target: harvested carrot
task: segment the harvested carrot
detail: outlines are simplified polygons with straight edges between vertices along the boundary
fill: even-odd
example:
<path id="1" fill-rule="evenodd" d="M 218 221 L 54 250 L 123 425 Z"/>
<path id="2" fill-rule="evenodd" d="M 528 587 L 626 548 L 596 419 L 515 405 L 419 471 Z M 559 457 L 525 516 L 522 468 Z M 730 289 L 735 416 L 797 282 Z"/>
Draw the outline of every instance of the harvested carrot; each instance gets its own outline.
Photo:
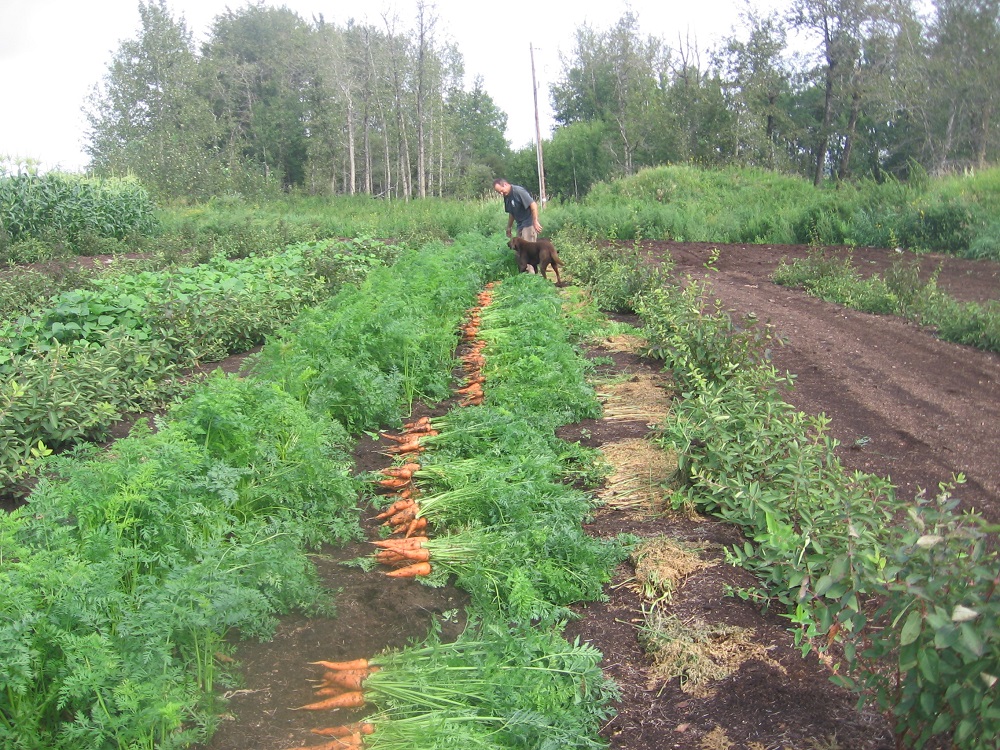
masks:
<path id="1" fill-rule="evenodd" d="M 360 733 L 352 733 L 317 745 L 303 746 L 294 750 L 339 750 L 342 748 L 358 748 L 363 747 L 363 739 Z"/>
<path id="2" fill-rule="evenodd" d="M 411 437 L 415 435 L 422 435 L 432 433 L 437 435 L 437 431 L 429 424 L 406 429 L 402 433 Z"/>
<path id="3" fill-rule="evenodd" d="M 315 694 L 320 695 L 325 694 L 319 691 L 335 688 L 340 692 L 347 690 L 353 691 L 361 690 L 362 684 L 365 679 L 370 676 L 370 672 L 366 671 L 331 671 L 324 675 L 323 687 L 317 690 Z M 332 692 L 326 694 L 336 694 Z"/>
<path id="4" fill-rule="evenodd" d="M 400 578 L 410 578 L 420 576 L 426 576 L 431 574 L 432 570 L 431 566 L 429 562 L 420 562 L 415 564 L 395 570 L 386 572 L 385 575 L 389 577 Z"/>
<path id="5" fill-rule="evenodd" d="M 327 669 L 336 671 L 351 670 L 361 670 L 370 668 L 368 660 L 363 658 L 353 660 L 337 662 L 327 661 L 320 661 L 308 662 L 312 665 L 317 665 Z"/>
<path id="6" fill-rule="evenodd" d="M 376 561 L 383 564 L 391 564 L 404 561 L 406 559 L 399 550 L 381 550 L 375 554 Z"/>
<path id="7" fill-rule="evenodd" d="M 319 729 L 312 729 L 311 732 L 320 736 L 337 737 L 345 737 L 356 733 L 360 735 L 370 735 L 374 733 L 376 727 L 373 723 L 367 722 L 353 722 L 349 724 Z"/>
<path id="8" fill-rule="evenodd" d="M 389 518 L 395 514 L 408 508 L 414 505 L 415 501 L 411 497 L 396 501 L 381 513 L 375 516 L 376 519 L 382 519 Z"/>
<path id="9" fill-rule="evenodd" d="M 390 448 L 387 452 L 391 454 L 418 453 L 423 452 L 426 450 L 425 446 L 420 445 L 417 441 L 407 443 L 403 443 Z"/>
<path id="10" fill-rule="evenodd" d="M 292 710 L 322 710 L 342 708 L 348 708 L 363 707 L 366 702 L 363 691 L 357 690 L 343 693 L 320 701 L 304 705 Z"/>
<path id="11" fill-rule="evenodd" d="M 429 538 L 425 536 L 413 536 L 403 539 L 394 538 L 373 541 L 372 544 L 379 547 L 388 549 L 411 548 L 418 547 L 425 542 L 429 541 Z"/>
<path id="12" fill-rule="evenodd" d="M 380 473 L 386 477 L 411 478 L 413 473 L 421 468 L 420 463 L 408 463 L 401 466 L 388 467 L 381 470 Z"/>
<path id="13" fill-rule="evenodd" d="M 405 442 L 410 439 L 410 435 L 406 434 L 397 435 L 384 432 L 380 432 L 380 436 L 388 440 L 395 442 Z"/>
<path id="14" fill-rule="evenodd" d="M 416 549 L 399 550 L 397 553 L 402 560 L 406 560 L 412 562 L 429 562 L 431 557 L 431 551 L 425 548 L 414 548 Z"/>
<path id="15" fill-rule="evenodd" d="M 389 518 L 383 525 L 388 526 L 396 526 L 402 523 L 411 521 L 415 518 L 419 508 L 415 502 L 409 506 L 398 511 Z"/>
<path id="16" fill-rule="evenodd" d="M 409 428 L 422 425 L 429 424 L 430 422 L 430 417 L 426 416 L 417 419 L 417 420 L 403 424 L 405 428 Z"/>
<path id="17" fill-rule="evenodd" d="M 405 537 L 409 537 L 417 531 L 425 529 L 427 525 L 427 519 L 424 517 L 418 517 L 411 521 L 406 529 Z"/>
<path id="18" fill-rule="evenodd" d="M 410 484 L 410 479 L 394 478 L 388 478 L 386 479 L 380 480 L 376 483 L 381 487 L 392 489 L 400 489 L 404 488 Z"/>
<path id="19" fill-rule="evenodd" d="M 341 676 L 352 675 L 368 676 L 381 670 L 381 667 L 373 665 L 365 669 L 339 670 L 327 670 L 323 672 L 320 682 L 320 686 L 327 686 L 335 683 Z"/>

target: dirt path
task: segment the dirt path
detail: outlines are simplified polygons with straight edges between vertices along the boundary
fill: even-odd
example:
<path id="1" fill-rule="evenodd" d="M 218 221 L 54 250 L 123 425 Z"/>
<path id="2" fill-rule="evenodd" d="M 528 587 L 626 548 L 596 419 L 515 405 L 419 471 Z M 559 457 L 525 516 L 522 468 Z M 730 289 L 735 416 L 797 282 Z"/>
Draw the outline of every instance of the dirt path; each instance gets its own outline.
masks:
<path id="1" fill-rule="evenodd" d="M 1000 356 L 936 339 L 931 331 L 895 317 L 860 313 L 772 283 L 769 277 L 783 257 L 804 257 L 810 249 L 802 247 L 657 243 L 648 249 L 656 254 L 670 253 L 678 273 L 706 280 L 712 293 L 737 319 L 749 313 L 770 324 L 785 343 L 772 352 L 777 369 L 795 374 L 797 383 L 785 399 L 808 414 L 825 413 L 830 419 L 830 434 L 841 443 L 839 454 L 846 467 L 890 477 L 904 500 L 925 488 L 934 493 L 938 484 L 961 472 L 968 482 L 955 492 L 966 508 L 975 508 L 994 521 L 1000 519 Z M 939 267 L 938 287 L 963 301 L 1000 299 L 1000 264 L 969 261 L 941 256 L 918 256 L 923 276 Z M 881 273 L 900 257 L 891 251 L 833 249 L 840 254 L 850 253 L 857 268 Z M 713 270 L 706 268 L 713 247 L 720 248 Z"/>

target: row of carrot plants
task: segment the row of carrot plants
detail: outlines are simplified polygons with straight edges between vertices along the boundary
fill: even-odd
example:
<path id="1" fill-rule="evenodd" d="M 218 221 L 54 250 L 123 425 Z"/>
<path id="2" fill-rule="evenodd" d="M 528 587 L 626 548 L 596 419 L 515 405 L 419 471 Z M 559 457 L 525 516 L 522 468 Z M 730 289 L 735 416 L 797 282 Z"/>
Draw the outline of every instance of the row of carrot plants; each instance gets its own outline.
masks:
<path id="1" fill-rule="evenodd" d="M 679 454 L 679 485 L 674 501 L 720 517 L 742 528 L 747 541 L 729 550 L 730 560 L 755 572 L 761 585 L 732 593 L 777 609 L 788 618 L 801 651 L 836 649 L 835 681 L 857 691 L 860 703 L 870 702 L 892 718 L 900 746 L 919 748 L 944 736 L 958 749 L 992 749 L 1000 730 L 1000 608 L 996 530 L 976 514 L 960 512 L 952 493 L 962 477 L 943 484 L 936 498 L 899 499 L 889 481 L 870 474 L 846 472 L 835 453 L 836 443 L 826 432 L 826 417 L 798 412 L 781 397 L 793 377 L 777 372 L 768 359 L 770 332 L 748 320 L 735 324 L 717 301 L 713 309 L 703 284 L 691 279 L 670 281 L 651 275 L 638 256 L 614 256 L 620 267 L 610 294 L 641 316 L 651 355 L 662 359 L 682 394 L 662 427 L 662 443 Z M 574 258 L 573 242 L 562 243 L 561 255 Z"/>
<path id="2" fill-rule="evenodd" d="M 268 635 L 278 615 L 294 608 L 321 612 L 329 609 L 306 551 L 324 542 L 336 543 L 360 536 L 357 514 L 358 481 L 351 476 L 349 423 L 323 407 L 329 403 L 359 403 L 358 411 L 368 409 L 368 391 L 322 393 L 337 382 L 314 383 L 312 404 L 286 391 L 274 379 L 226 377 L 219 373 L 196 387 L 159 422 L 155 434 L 140 428 L 106 455 L 86 445 L 44 462 L 42 478 L 25 506 L 0 518 L 0 746 L 15 748 L 183 747 L 210 734 L 215 714 L 212 696 L 219 665 L 215 657 L 232 628 L 249 635 Z M 453 300 L 412 316 L 397 308 L 395 318 L 411 337 L 422 331 L 455 331 L 462 303 L 478 279 L 448 290 L 462 263 L 474 266 L 474 249 L 464 248 L 450 253 L 409 254 L 395 269 L 376 269 L 367 285 L 346 289 L 313 312 L 313 319 L 376 316 L 380 299 L 399 299 L 409 286 L 418 297 Z M 363 347 L 389 353 L 397 343 L 390 331 L 374 331 L 338 342 L 340 375 L 360 381 L 373 376 Z M 378 376 L 399 386 L 383 398 L 386 412 L 396 418 L 405 405 L 402 387 L 428 377 L 391 357 Z M 273 348 L 288 352 L 289 339 L 276 336 Z M 392 285 L 393 295 L 379 297 Z"/>
<path id="3" fill-rule="evenodd" d="M 601 475 L 597 454 L 555 439 L 555 427 L 599 412 L 595 394 L 584 381 L 584 364 L 569 342 L 554 289 L 534 276 L 520 276 L 487 286 L 467 313 L 462 382 L 453 389 L 460 400 L 447 415 L 406 424 L 401 434 L 382 433 L 394 443 L 386 453 L 400 457 L 395 464 L 376 473 L 370 483 L 391 538 L 373 542 L 378 551 L 352 562 L 369 570 L 388 564 L 387 576 L 411 578 L 435 586 L 450 580 L 470 593 L 470 625 L 456 643 L 419 646 L 385 656 L 342 663 L 319 662 L 325 671 L 313 692 L 318 699 L 301 707 L 315 712 L 363 708 L 369 712 L 364 720 L 314 728 L 315 734 L 337 738 L 313 748 L 353 747 L 396 748 L 452 746 L 456 741 L 494 748 L 602 746 L 597 731 L 618 692 L 599 670 L 600 653 L 585 644 L 564 642 L 559 634 L 573 602 L 599 598 L 615 564 L 625 556 L 630 539 L 596 540 L 583 533 L 581 523 L 592 507 L 587 494 L 566 484 L 589 472 L 591 483 Z M 533 399 L 535 392 L 550 393 L 545 406 Z M 545 391 L 554 381 L 563 385 L 562 391 Z M 524 319 L 539 321 L 531 327 L 520 324 Z"/>
<path id="4" fill-rule="evenodd" d="M 399 249 L 387 247 L 385 254 L 360 253 L 350 242 L 326 242 L 292 246 L 281 252 L 238 260 L 217 257 L 205 265 L 92 279 L 88 287 L 61 292 L 29 312 L 0 324 L 0 485 L 7 488 L 24 479 L 42 454 L 101 436 L 124 413 L 152 408 L 179 393 L 184 368 L 253 347 L 307 306 L 313 305 L 334 291 L 327 279 L 347 282 L 395 257 Z"/>
<path id="5" fill-rule="evenodd" d="M 352 476 L 349 453 L 355 437 L 395 423 L 417 397 L 433 404 L 449 396 L 458 325 L 482 284 L 513 269 L 498 242 L 468 237 L 447 248 L 437 244 L 404 254 L 393 267 L 373 270 L 361 286 L 345 288 L 269 339 L 246 379 L 217 374 L 196 387 L 149 431 L 141 425 L 107 455 L 88 445 L 45 461 L 42 477 L 26 505 L 0 519 L 0 745 L 13 748 L 185 747 L 210 735 L 217 710 L 213 697 L 228 633 L 267 637 L 281 612 L 331 612 L 306 552 L 322 544 L 358 538 L 357 494 L 374 497 L 372 478 Z M 499 307 L 493 331 L 495 389 L 488 387 L 482 403 L 449 413 L 426 464 L 425 496 L 441 496 L 433 525 L 435 543 L 489 537 L 488 551 L 451 570 L 472 595 L 471 626 L 457 644 L 428 644 L 377 658 L 412 666 L 395 682 L 387 665 L 374 717 L 384 747 L 428 746 L 462 737 L 499 747 L 530 747 L 556 736 L 563 747 L 590 747 L 615 691 L 597 669 L 598 653 L 558 635 L 572 601 L 597 597 L 628 540 L 602 543 L 584 538 L 579 523 L 591 507 L 587 495 L 564 484 L 565 479 L 597 478 L 596 456 L 554 438 L 554 427 L 573 415 L 594 414 L 598 407 L 582 378 L 582 365 L 558 327 L 558 301 L 527 277 L 510 284 L 510 310 Z M 469 676 L 466 705 L 460 711 L 449 698 L 435 707 L 418 700 L 433 674 L 450 682 L 457 675 Z M 509 352 L 510 331 L 538 313 L 552 321 Z M 420 669 L 422 653 L 448 663 L 449 670 Z M 542 384 L 561 387 L 534 398 Z"/>

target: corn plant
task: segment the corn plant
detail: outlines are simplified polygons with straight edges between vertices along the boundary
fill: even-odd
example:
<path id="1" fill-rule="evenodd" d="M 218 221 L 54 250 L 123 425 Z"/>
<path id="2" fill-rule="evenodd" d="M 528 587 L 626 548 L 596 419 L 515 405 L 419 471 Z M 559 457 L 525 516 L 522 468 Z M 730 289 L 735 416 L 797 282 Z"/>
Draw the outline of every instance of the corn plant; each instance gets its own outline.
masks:
<path id="1" fill-rule="evenodd" d="M 155 226 L 153 201 L 143 187 L 135 180 L 98 180 L 54 173 L 42 175 L 22 173 L 15 175 L 0 176 L 0 222 L 12 243 L 28 237 L 65 236 L 72 244 L 89 232 L 101 237 L 122 239 L 131 233 L 150 233 Z"/>

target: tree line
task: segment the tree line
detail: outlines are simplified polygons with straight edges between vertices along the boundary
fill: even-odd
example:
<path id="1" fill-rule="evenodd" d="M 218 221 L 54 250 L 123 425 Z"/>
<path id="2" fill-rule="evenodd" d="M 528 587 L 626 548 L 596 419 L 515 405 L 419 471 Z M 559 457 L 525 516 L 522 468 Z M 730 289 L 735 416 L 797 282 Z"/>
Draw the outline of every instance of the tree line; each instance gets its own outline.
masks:
<path id="1" fill-rule="evenodd" d="M 764 12 L 747 5 L 733 31 L 714 48 L 704 50 L 689 36 L 672 45 L 661 36 L 642 34 L 639 16 L 628 10 L 607 30 L 580 25 L 549 94 L 558 126 L 542 145 L 548 194 L 564 198 L 583 196 L 594 183 L 665 163 L 750 166 L 803 175 L 817 184 L 862 177 L 876 180 L 981 168 L 1000 159 L 1000 129 L 996 123 L 1000 92 L 1000 0 L 939 0 L 919 8 L 916 0 L 790 0 L 785 8 Z M 432 196 L 467 197 L 483 194 L 498 173 L 527 185 L 538 184 L 535 147 L 512 151 L 505 136 L 507 119 L 477 79 L 466 88 L 464 62 L 456 46 L 440 35 L 434 6 L 418 0 L 408 26 L 387 13 L 379 23 L 330 24 L 322 16 L 306 21 L 290 10 L 253 5 L 219 14 L 199 50 L 183 20 L 172 16 L 164 0 L 141 1 L 139 38 L 123 43 L 88 103 L 89 152 L 95 172 L 106 174 L 134 173 L 159 195 L 201 197 L 293 189 L 316 194 L 365 194 L 404 199 Z"/>
<path id="2" fill-rule="evenodd" d="M 289 9 L 252 4 L 218 15 L 199 50 L 184 20 L 173 17 L 164 0 L 139 3 L 140 27 L 137 39 L 124 41 L 85 106 L 89 127 L 86 149 L 97 174 L 133 173 L 160 196 L 202 198 L 224 194 L 256 195 L 294 188 L 316 194 L 367 194 L 402 198 L 478 194 L 511 152 L 503 135 L 507 120 L 476 78 L 470 90 L 463 86 L 464 65 L 456 48 L 439 37 L 434 9 L 420 0 L 412 28 L 402 29 L 399 17 L 384 15 L 380 25 L 353 23 L 339 26 L 317 16 L 308 22 Z"/>

